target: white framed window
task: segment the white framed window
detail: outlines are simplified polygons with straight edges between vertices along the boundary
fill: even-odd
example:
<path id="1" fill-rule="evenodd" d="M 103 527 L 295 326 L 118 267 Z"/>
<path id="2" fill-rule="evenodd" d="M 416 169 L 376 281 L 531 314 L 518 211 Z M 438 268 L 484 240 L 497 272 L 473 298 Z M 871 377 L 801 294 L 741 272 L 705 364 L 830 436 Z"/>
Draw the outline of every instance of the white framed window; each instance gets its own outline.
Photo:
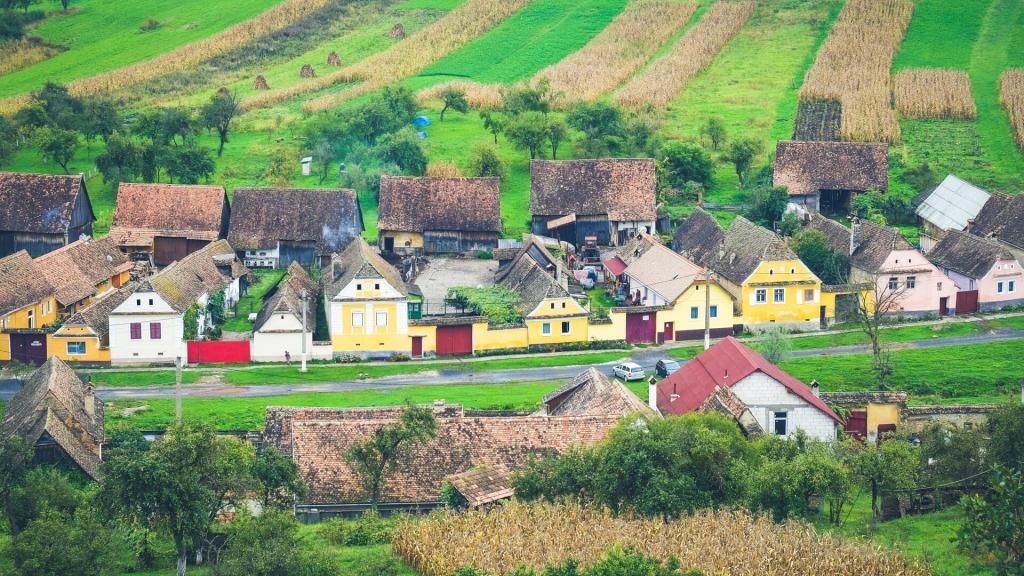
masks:
<path id="1" fill-rule="evenodd" d="M 1008 280 L 1008 292 L 1012 293 L 1015 292 L 1016 286 L 1015 287 L 1015 282 L 1014 280 L 1010 280 L 1009 282 Z"/>
<path id="2" fill-rule="evenodd" d="M 807 302 L 813 302 L 814 300 L 815 293 L 814 289 L 805 289 L 804 292 L 804 301 Z"/>
<path id="3" fill-rule="evenodd" d="M 571 323 L 568 321 L 562 321 L 561 324 L 561 333 L 564 334 L 570 334 L 571 330 Z"/>
<path id="4" fill-rule="evenodd" d="M 998 281 L 997 284 L 997 293 L 1004 293 L 1004 282 L 1002 281 Z"/>
<path id="5" fill-rule="evenodd" d="M 788 431 L 788 412 L 773 412 L 773 430 L 776 435 L 786 436 Z"/>
<path id="6" fill-rule="evenodd" d="M 773 291 L 773 303 L 785 303 L 785 288 L 775 288 Z"/>
<path id="7" fill-rule="evenodd" d="M 756 289 L 755 292 L 755 303 L 759 304 L 767 302 L 767 289 Z"/>
<path id="8" fill-rule="evenodd" d="M 690 308 L 690 318 L 693 319 L 697 319 L 699 316 L 699 311 L 698 307 L 694 306 Z"/>
<path id="9" fill-rule="evenodd" d="M 67 342 L 66 345 L 67 355 L 83 355 L 86 353 L 86 349 L 85 342 L 76 342 Z"/>
<path id="10" fill-rule="evenodd" d="M 916 276 L 908 276 L 906 280 L 906 288 L 908 289 L 912 289 L 916 287 Z"/>
<path id="11" fill-rule="evenodd" d="M 549 323 L 543 323 L 541 328 L 542 330 L 542 335 L 546 336 L 551 335 L 551 324 Z"/>
<path id="12" fill-rule="evenodd" d="M 898 289 L 899 283 L 898 278 L 896 277 L 890 277 L 888 281 L 888 289 L 893 290 L 894 290 Z"/>
<path id="13" fill-rule="evenodd" d="M 351 314 L 351 327 L 362 327 L 364 318 L 363 317 L 363 311 L 353 311 Z"/>
<path id="14" fill-rule="evenodd" d="M 385 311 L 377 311 L 376 314 L 376 326 L 381 327 L 386 327 L 388 324 L 388 313 Z"/>

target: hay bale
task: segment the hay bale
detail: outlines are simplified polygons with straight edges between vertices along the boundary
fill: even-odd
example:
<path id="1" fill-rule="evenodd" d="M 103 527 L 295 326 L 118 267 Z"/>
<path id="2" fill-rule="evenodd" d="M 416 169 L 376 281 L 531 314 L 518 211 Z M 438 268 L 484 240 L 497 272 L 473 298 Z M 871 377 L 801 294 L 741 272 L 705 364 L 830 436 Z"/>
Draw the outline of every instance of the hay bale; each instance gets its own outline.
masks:
<path id="1" fill-rule="evenodd" d="M 400 23 L 396 23 L 393 27 L 389 33 L 389 36 L 393 38 L 401 39 L 406 37 L 406 32 L 404 26 Z"/>
<path id="2" fill-rule="evenodd" d="M 255 78 L 253 86 L 254 90 L 268 90 L 269 86 L 264 76 L 261 74 Z"/>
<path id="3" fill-rule="evenodd" d="M 217 91 L 217 95 L 221 96 L 222 97 L 226 97 L 230 95 L 230 92 L 228 88 L 224 86 L 221 86 Z"/>
<path id="4" fill-rule="evenodd" d="M 310 64 L 304 64 L 300 71 L 300 78 L 316 78 L 316 72 Z"/>
<path id="5" fill-rule="evenodd" d="M 342 65 L 342 61 L 339 55 L 335 51 L 331 51 L 327 58 L 327 64 L 330 66 L 340 67 Z"/>

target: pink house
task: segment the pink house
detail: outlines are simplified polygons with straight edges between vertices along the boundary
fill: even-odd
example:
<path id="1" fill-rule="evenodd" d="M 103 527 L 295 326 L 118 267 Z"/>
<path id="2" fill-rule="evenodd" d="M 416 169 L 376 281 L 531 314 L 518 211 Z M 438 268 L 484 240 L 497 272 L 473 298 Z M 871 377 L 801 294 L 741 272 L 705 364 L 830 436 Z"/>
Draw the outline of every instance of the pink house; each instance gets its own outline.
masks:
<path id="1" fill-rule="evenodd" d="M 928 258 L 954 281 L 959 291 L 955 308 L 958 314 L 994 310 L 1013 305 L 1024 303 L 1024 289 L 1021 284 L 1024 277 L 1020 263 L 1011 252 L 997 241 L 950 229 L 929 253 Z"/>

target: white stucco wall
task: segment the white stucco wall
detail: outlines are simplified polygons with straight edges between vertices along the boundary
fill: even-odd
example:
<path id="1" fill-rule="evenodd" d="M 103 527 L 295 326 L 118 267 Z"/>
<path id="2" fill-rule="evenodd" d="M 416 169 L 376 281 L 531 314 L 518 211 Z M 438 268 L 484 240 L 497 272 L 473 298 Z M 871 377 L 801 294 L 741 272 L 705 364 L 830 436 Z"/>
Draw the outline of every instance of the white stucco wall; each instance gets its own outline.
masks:
<path id="1" fill-rule="evenodd" d="M 272 314 L 261 328 L 253 334 L 251 353 L 253 361 L 285 361 L 285 351 L 289 352 L 293 361 L 299 361 L 301 357 L 302 345 L 302 330 L 301 319 L 292 314 Z M 306 350 L 308 359 L 312 357 L 312 332 L 306 332 Z M 315 309 L 309 309 L 308 314 L 315 314 Z"/>
<path id="2" fill-rule="evenodd" d="M 787 436 L 794 434 L 798 429 L 802 429 L 811 438 L 828 441 L 836 438 L 835 422 L 830 417 L 800 397 L 792 393 L 783 385 L 762 372 L 758 371 L 738 382 L 732 387 L 732 391 L 745 403 L 764 430 L 768 433 L 774 433 L 774 425 L 773 418 L 774 412 L 787 412 L 788 427 Z"/>
<path id="3" fill-rule="evenodd" d="M 183 316 L 174 311 L 156 292 L 137 292 L 115 309 L 109 317 L 109 324 L 111 359 L 111 364 L 150 363 L 174 363 L 176 356 L 187 357 L 187 350 L 183 340 Z M 150 338 L 150 323 L 161 323 L 161 336 L 158 340 Z M 141 339 L 131 340 L 131 323 L 141 323 Z"/>

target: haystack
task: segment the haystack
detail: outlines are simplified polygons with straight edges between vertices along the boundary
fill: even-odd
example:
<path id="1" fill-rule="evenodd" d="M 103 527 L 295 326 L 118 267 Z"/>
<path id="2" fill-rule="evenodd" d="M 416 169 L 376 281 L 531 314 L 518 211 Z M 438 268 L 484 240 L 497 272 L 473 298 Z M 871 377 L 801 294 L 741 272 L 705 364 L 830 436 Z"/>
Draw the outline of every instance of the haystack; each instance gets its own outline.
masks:
<path id="1" fill-rule="evenodd" d="M 224 86 L 221 86 L 217 91 L 217 95 L 224 97 L 230 96 L 230 92 L 228 88 Z"/>
<path id="2" fill-rule="evenodd" d="M 331 51 L 327 58 L 327 63 L 329 66 L 333 66 L 337 67 L 342 65 L 342 61 L 339 55 L 335 51 Z"/>
<path id="3" fill-rule="evenodd" d="M 316 72 L 310 64 L 304 64 L 301 69 L 300 74 L 300 78 L 316 78 Z"/>
<path id="4" fill-rule="evenodd" d="M 404 26 L 400 23 L 396 23 L 393 27 L 389 33 L 389 37 L 401 39 L 406 37 L 406 32 Z"/>
<path id="5" fill-rule="evenodd" d="M 269 86 L 264 76 L 261 74 L 255 78 L 253 86 L 254 90 L 268 90 Z"/>

